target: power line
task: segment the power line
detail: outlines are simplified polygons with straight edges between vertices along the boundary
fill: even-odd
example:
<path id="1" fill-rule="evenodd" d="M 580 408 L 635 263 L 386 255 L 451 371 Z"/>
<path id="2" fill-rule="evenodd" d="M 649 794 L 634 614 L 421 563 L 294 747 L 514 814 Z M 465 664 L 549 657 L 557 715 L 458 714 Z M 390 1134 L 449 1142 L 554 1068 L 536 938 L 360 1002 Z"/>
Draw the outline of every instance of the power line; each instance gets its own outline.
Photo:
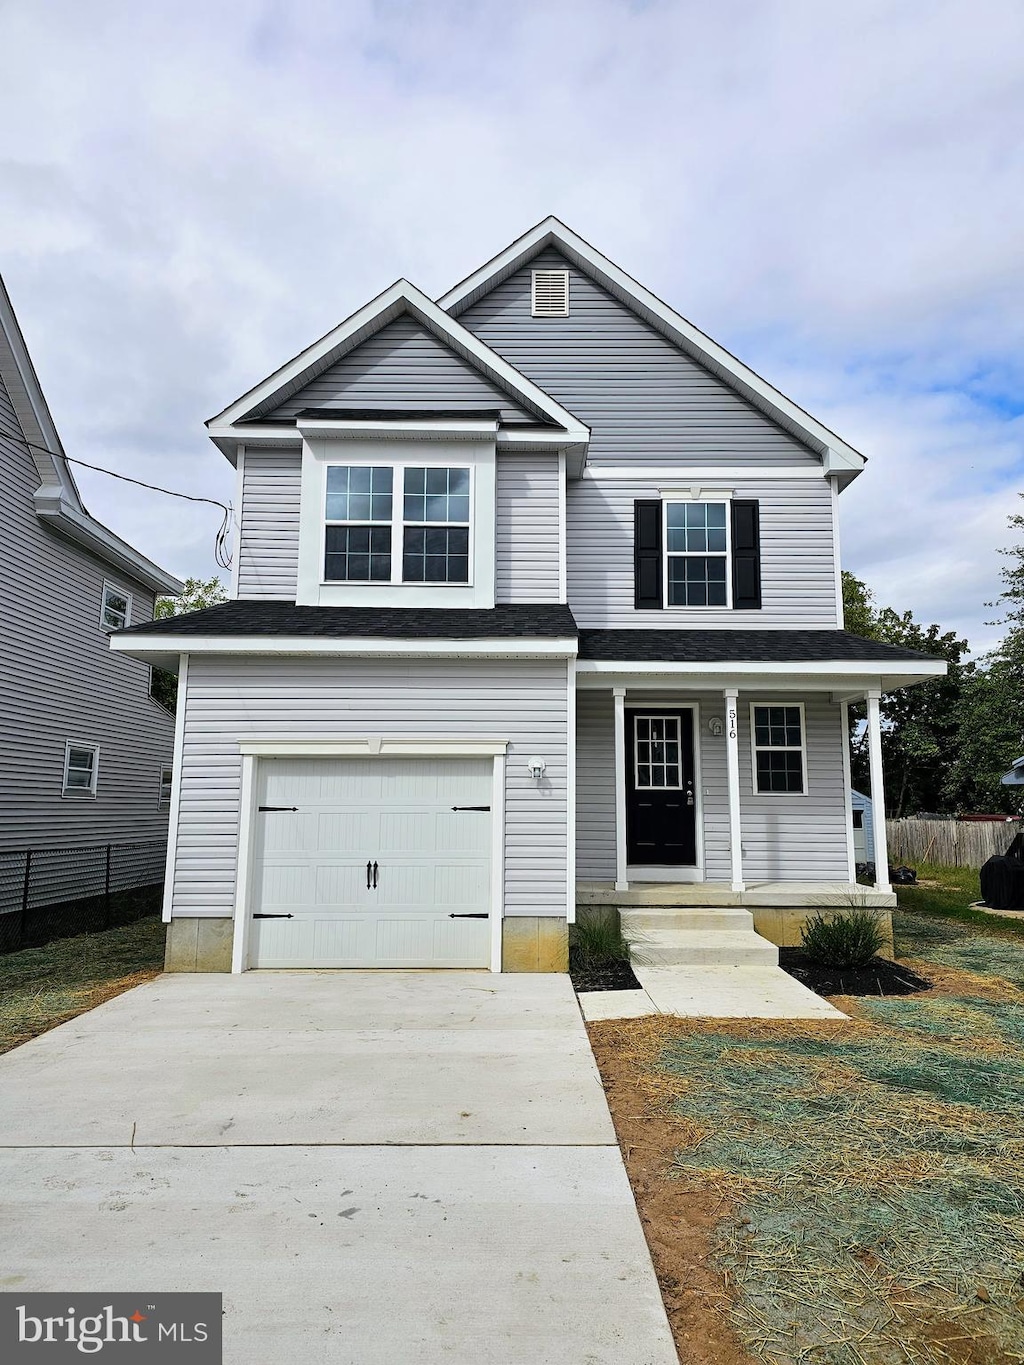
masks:
<path id="1" fill-rule="evenodd" d="M 170 496 L 193 502 L 209 504 L 219 508 L 223 515 L 215 540 L 214 554 L 217 565 L 225 570 L 231 570 L 232 560 L 227 544 L 232 518 L 232 507 L 217 500 L 197 495 L 191 495 L 172 490 L 92 464 L 83 460 L 55 452 L 46 447 L 22 438 L 15 438 L 28 448 L 46 453 L 55 459 L 60 459 L 135 485 Z"/>

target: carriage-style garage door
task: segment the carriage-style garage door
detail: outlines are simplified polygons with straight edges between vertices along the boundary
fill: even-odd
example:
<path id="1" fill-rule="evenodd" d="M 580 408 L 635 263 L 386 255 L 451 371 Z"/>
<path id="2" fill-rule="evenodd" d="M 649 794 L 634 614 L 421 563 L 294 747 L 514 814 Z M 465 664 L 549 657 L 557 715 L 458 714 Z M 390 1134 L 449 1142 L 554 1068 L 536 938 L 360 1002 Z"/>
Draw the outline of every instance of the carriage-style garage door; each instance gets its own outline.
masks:
<path id="1" fill-rule="evenodd" d="M 458 758 L 353 757 L 260 759 L 258 768 L 253 907 L 249 961 L 254 968 L 487 967 L 489 960 L 492 762 L 488 759 Z"/>

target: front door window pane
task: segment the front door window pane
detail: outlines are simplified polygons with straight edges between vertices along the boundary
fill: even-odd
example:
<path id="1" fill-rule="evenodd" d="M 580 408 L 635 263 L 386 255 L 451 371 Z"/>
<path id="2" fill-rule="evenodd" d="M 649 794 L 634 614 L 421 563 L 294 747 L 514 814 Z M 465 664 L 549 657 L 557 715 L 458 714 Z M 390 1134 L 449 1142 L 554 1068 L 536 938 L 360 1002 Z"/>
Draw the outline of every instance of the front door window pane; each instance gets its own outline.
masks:
<path id="1" fill-rule="evenodd" d="M 634 742 L 635 786 L 639 789 L 681 789 L 681 777 L 680 722 L 678 717 L 657 717 L 636 715 L 634 719 Z"/>

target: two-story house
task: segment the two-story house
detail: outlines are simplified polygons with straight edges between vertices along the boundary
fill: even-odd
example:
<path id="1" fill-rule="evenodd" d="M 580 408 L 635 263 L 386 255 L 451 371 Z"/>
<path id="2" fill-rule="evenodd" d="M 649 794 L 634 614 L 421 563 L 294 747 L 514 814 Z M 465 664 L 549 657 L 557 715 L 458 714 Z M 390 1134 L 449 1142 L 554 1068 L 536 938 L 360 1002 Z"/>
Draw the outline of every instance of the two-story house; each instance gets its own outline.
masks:
<path id="1" fill-rule="evenodd" d="M 261 967 L 471 967 L 564 970 L 567 926 L 579 905 L 628 904 L 647 890 L 665 903 L 766 908 L 777 940 L 787 915 L 848 899 L 891 906 L 883 848 L 877 888 L 856 887 L 849 799 L 847 705 L 867 697 L 877 824 L 883 829 L 878 708 L 880 691 L 941 674 L 943 663 L 843 632 L 838 536 L 838 495 L 864 469 L 864 458 L 555 219 L 546 220 L 436 302 L 401 280 L 210 421 L 209 436 L 238 470 L 239 552 L 233 600 L 212 609 L 114 635 L 114 650 L 179 671 L 178 749 L 166 909 L 169 965 L 183 970 Z"/>
<path id="2" fill-rule="evenodd" d="M 0 465 L 3 471 L 2 525 L 4 593 L 0 597 L 0 726 L 4 748 L 0 764 L 0 946 L 11 947 L 24 940 L 24 912 L 102 893 L 112 880 L 118 888 L 160 878 L 170 802 L 174 720 L 151 695 L 148 664 L 109 651 L 110 632 L 152 619 L 156 594 L 180 592 L 182 584 L 93 518 L 83 505 L 6 290 L 0 280 Z M 134 845 L 119 851 L 112 869 L 107 845 Z"/>

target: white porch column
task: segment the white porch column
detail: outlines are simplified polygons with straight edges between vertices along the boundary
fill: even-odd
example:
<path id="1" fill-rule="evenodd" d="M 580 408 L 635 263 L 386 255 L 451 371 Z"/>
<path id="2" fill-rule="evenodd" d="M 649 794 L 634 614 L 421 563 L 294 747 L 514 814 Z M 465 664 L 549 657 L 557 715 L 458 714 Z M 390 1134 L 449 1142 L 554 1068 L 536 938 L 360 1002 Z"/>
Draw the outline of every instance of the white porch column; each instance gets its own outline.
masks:
<path id="1" fill-rule="evenodd" d="M 867 720 L 870 776 L 876 873 L 875 890 L 887 893 L 891 892 L 888 869 L 887 836 L 881 742 L 880 715 L 880 690 L 872 689 L 867 692 Z"/>
<path id="2" fill-rule="evenodd" d="M 723 693 L 726 713 L 725 724 L 731 865 L 731 890 L 740 892 L 745 889 L 742 866 L 742 841 L 739 766 L 738 725 L 738 689 L 726 688 Z"/>
<path id="3" fill-rule="evenodd" d="M 626 852 L 626 765 L 625 720 L 624 703 L 625 687 L 613 687 L 614 707 L 615 783 L 615 822 L 616 870 L 615 891 L 628 890 Z"/>

